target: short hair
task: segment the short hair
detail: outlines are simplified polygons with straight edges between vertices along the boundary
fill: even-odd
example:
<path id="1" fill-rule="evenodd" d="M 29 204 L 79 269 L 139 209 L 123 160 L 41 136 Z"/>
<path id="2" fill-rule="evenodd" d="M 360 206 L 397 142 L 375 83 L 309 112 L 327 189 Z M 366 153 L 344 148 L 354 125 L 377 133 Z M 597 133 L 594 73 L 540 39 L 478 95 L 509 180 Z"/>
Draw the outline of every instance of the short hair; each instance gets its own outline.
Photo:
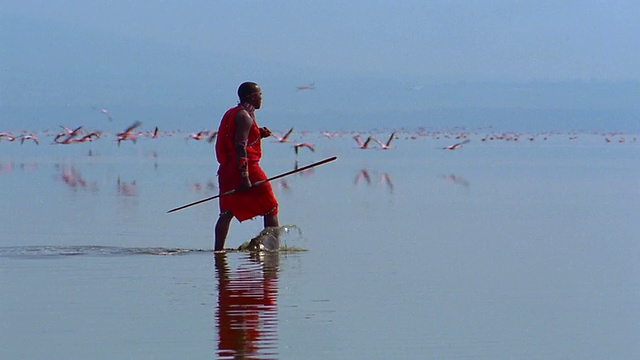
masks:
<path id="1" fill-rule="evenodd" d="M 237 92 L 239 97 L 240 101 L 243 101 L 246 97 L 255 92 L 259 88 L 257 83 L 253 82 L 243 82 L 239 87 Z"/>

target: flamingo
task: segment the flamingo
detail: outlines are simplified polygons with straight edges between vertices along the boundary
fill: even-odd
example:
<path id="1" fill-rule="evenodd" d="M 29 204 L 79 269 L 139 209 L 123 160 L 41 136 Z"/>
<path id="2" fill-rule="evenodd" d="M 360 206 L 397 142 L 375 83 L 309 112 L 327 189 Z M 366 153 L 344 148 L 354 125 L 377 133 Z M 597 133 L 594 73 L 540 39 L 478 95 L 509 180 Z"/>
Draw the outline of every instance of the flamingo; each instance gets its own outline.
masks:
<path id="1" fill-rule="evenodd" d="M 64 130 L 64 131 L 56 135 L 56 136 L 53 141 L 56 143 L 63 144 L 67 144 L 71 143 L 74 138 L 78 135 L 83 126 L 80 126 L 75 129 L 72 130 L 66 127 L 62 126 L 61 126 Z M 58 140 L 63 137 L 67 137 L 61 141 Z"/>
<path id="2" fill-rule="evenodd" d="M 3 132 L 1 133 L 0 134 L 0 141 L 4 138 L 11 142 L 16 140 L 16 138 L 9 133 Z"/>
<path id="3" fill-rule="evenodd" d="M 315 89 L 315 85 L 316 84 L 312 83 L 307 85 L 296 86 L 296 90 L 298 91 L 303 90 L 313 90 Z"/>
<path id="4" fill-rule="evenodd" d="M 294 129 L 293 126 L 288 132 L 287 131 L 283 137 L 281 137 L 274 133 L 270 134 L 273 136 L 279 141 L 277 142 L 287 142 L 289 141 L 289 137 L 292 133 Z"/>
<path id="5" fill-rule="evenodd" d="M 24 141 L 29 139 L 34 141 L 38 146 L 39 144 L 39 142 L 36 136 L 32 134 L 28 134 L 30 135 L 22 135 L 20 138 L 21 144 L 24 144 Z"/>
<path id="6" fill-rule="evenodd" d="M 95 131 L 86 135 L 79 139 L 75 139 L 74 143 L 75 142 L 80 142 L 93 141 L 94 138 L 100 138 L 101 133 L 99 132 L 95 132 Z"/>
<path id="7" fill-rule="evenodd" d="M 136 121 L 136 122 L 129 126 L 125 131 L 117 133 L 117 138 L 118 146 L 120 146 L 120 143 L 123 141 L 129 140 L 135 143 L 136 141 L 136 134 L 131 132 L 142 124 L 140 121 Z"/>
<path id="8" fill-rule="evenodd" d="M 382 143 L 381 141 L 374 137 L 373 136 L 373 140 L 377 142 L 381 147 L 381 149 L 386 150 L 392 148 L 391 145 L 392 140 L 395 138 L 395 132 L 393 132 L 386 143 Z"/>
<path id="9" fill-rule="evenodd" d="M 192 133 L 185 139 L 192 139 L 198 141 L 205 139 L 206 136 L 209 135 L 209 131 L 207 130 L 202 130 L 197 133 Z"/>
<path id="10" fill-rule="evenodd" d="M 324 136 L 330 139 L 338 135 L 338 133 L 330 133 L 332 132 L 323 131 L 322 134 L 322 136 Z"/>
<path id="11" fill-rule="evenodd" d="M 303 143 L 300 143 L 296 144 L 293 146 L 296 156 L 298 155 L 299 149 L 299 148 L 304 147 L 305 147 L 312 151 L 313 152 L 315 152 L 315 147 L 311 144 L 307 142 Z"/>
<path id="12" fill-rule="evenodd" d="M 469 143 L 470 141 L 471 140 L 467 139 L 461 142 L 446 146 L 441 149 L 450 150 L 455 150 L 463 147 L 463 145 Z"/>
<path id="13" fill-rule="evenodd" d="M 353 138 L 355 139 L 358 145 L 358 148 L 362 149 L 366 149 L 370 148 L 368 147 L 370 143 L 373 138 L 372 136 L 369 136 L 366 141 L 362 142 L 362 141 L 359 136 L 360 135 L 355 135 Z"/>
<path id="14" fill-rule="evenodd" d="M 112 117 L 110 115 L 108 110 L 104 108 L 101 108 L 99 109 L 95 107 L 92 108 L 96 110 L 97 110 L 105 116 L 106 116 L 109 121 L 113 121 Z"/>

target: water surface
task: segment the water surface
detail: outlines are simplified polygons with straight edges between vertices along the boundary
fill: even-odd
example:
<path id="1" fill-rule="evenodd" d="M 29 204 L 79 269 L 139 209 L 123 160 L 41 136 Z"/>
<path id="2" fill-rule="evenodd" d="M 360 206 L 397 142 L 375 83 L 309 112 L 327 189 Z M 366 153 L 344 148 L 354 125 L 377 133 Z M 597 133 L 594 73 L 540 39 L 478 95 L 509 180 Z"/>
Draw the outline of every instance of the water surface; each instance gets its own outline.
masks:
<path id="1" fill-rule="evenodd" d="M 169 209 L 218 193 L 212 144 L 185 140 L 186 133 L 118 145 L 111 138 L 70 146 L 0 142 L 0 197 L 4 200 L 0 240 L 0 353 L 3 358 L 139 358 L 143 359 L 208 358 L 441 358 L 508 359 L 561 358 L 626 359 L 640 352 L 637 325 L 640 321 L 640 246 L 637 241 L 640 230 L 640 150 L 634 134 L 553 133 L 520 135 L 519 140 L 487 140 L 490 130 L 464 131 L 471 142 L 452 152 L 441 148 L 456 142 L 461 130 L 401 130 L 391 150 L 359 150 L 349 131 L 330 139 L 318 133 L 297 133 L 293 140 L 313 142 L 317 151 L 294 154 L 292 144 L 265 140 L 263 167 L 270 176 L 335 155 L 339 160 L 273 183 L 280 206 L 280 223 L 298 226 L 302 232 L 288 238 L 288 245 L 308 250 L 258 256 L 236 251 L 216 257 L 210 252 L 218 202 L 214 201 L 166 215 Z M 261 221 L 233 222 L 226 247 L 236 247 L 259 232 Z M 374 134 L 385 140 L 391 131 L 379 131 Z"/>

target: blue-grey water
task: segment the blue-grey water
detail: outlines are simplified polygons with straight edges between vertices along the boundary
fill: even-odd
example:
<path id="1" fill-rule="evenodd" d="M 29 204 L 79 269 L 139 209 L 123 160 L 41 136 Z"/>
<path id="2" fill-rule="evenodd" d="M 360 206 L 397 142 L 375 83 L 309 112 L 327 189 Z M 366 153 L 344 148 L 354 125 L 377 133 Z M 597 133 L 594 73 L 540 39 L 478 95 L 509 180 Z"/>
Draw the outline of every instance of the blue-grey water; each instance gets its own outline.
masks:
<path id="1" fill-rule="evenodd" d="M 290 144 L 265 138 L 263 167 L 270 176 L 335 155 L 338 160 L 273 183 L 280 206 L 280 222 L 287 225 L 286 245 L 301 250 L 259 255 L 233 251 L 216 256 L 211 252 L 213 227 L 218 212 L 216 200 L 167 215 L 171 208 L 217 194 L 213 146 L 205 141 L 186 140 L 188 132 L 163 132 L 157 139 L 141 136 L 137 143 L 123 142 L 119 148 L 112 133 L 92 142 L 68 145 L 50 145 L 56 130 L 37 132 L 41 144 L 0 141 L 0 229 L 0 359 L 212 359 L 216 358 L 335 359 L 388 359 L 393 358 L 462 359 L 631 359 L 640 353 L 640 148 L 634 133 L 557 132 L 505 134 L 489 129 L 405 129 L 398 132 L 390 150 L 358 149 L 350 131 L 329 138 L 318 132 L 295 132 Z M 259 232 L 262 221 L 233 222 L 226 246 L 233 249 Z M 314 143 L 315 153 L 303 147 L 296 158 L 292 145 L 299 141 Z M 455 137 L 472 139 L 457 150 L 441 149 L 462 140 Z M 385 142 L 391 131 L 379 130 L 373 133 Z"/>

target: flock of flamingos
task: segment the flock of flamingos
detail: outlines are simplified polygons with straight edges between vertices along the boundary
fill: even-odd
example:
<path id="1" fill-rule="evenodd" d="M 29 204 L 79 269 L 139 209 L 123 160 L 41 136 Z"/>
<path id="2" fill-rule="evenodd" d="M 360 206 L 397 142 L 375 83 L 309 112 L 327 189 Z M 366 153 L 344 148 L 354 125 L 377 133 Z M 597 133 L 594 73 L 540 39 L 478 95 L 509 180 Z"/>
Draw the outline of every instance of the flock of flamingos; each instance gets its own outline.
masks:
<path id="1" fill-rule="evenodd" d="M 39 136 L 53 137 L 51 144 L 66 145 L 95 141 L 104 137 L 109 137 L 115 135 L 115 141 L 119 147 L 124 142 L 136 143 L 139 138 L 146 137 L 152 139 L 183 134 L 178 130 L 173 130 L 160 132 L 157 126 L 153 130 L 143 131 L 137 129 L 143 124 L 138 121 L 121 131 L 109 134 L 99 130 L 85 131 L 82 126 L 71 128 L 60 126 L 61 130 L 45 130 L 40 133 L 23 130 L 15 135 L 9 132 L 0 132 L 0 143 L 7 142 L 18 142 L 22 145 L 29 141 L 39 146 L 40 142 Z M 456 150 L 461 148 L 470 141 L 470 136 L 477 134 L 463 130 L 430 131 L 423 127 L 412 131 L 394 131 L 389 135 L 378 135 L 385 136 L 386 141 L 381 141 L 374 135 L 367 135 L 363 132 L 349 131 L 336 132 L 322 131 L 321 135 L 329 139 L 337 137 L 351 136 L 355 142 L 355 146 L 360 149 L 375 149 L 388 150 L 393 148 L 393 141 L 401 136 L 407 139 L 429 138 L 434 139 L 451 139 L 451 143 L 441 148 L 445 150 Z M 578 139 L 579 133 L 548 132 L 532 134 L 511 132 L 495 133 L 491 132 L 480 137 L 481 142 L 501 140 L 506 141 L 545 141 L 554 136 L 563 136 L 570 140 Z M 286 143 L 293 142 L 293 146 L 296 156 L 302 147 L 315 152 L 315 146 L 309 142 L 296 142 L 291 139 L 295 129 L 291 128 L 282 135 L 275 133 L 271 134 L 277 142 Z M 609 143 L 615 142 L 620 143 L 630 142 L 634 144 L 637 140 L 636 136 L 627 137 L 625 133 L 619 132 L 602 132 L 597 134 L 602 136 L 604 142 Z M 188 140 L 214 142 L 217 132 L 212 130 L 203 130 L 189 134 L 184 138 Z M 298 134 L 300 139 L 304 138 L 310 131 L 303 131 Z"/>
<path id="2" fill-rule="evenodd" d="M 570 133 L 557 131 L 541 133 L 495 132 L 488 129 L 483 132 L 478 130 L 472 131 L 462 129 L 436 130 L 421 128 L 410 130 L 403 129 L 389 132 L 379 131 L 366 132 L 362 131 L 316 132 L 306 131 L 294 132 L 294 127 L 281 134 L 272 132 L 273 142 L 289 144 L 295 153 L 297 169 L 297 159 L 300 151 L 316 152 L 316 145 L 307 139 L 324 139 L 345 138 L 349 141 L 353 140 L 353 148 L 364 150 L 391 150 L 396 148 L 398 139 L 409 140 L 430 139 L 439 141 L 439 149 L 448 151 L 459 150 L 472 141 L 483 143 L 499 141 L 516 142 L 525 142 L 546 141 L 552 138 L 559 138 L 573 141 L 584 135 L 595 136 L 605 143 L 636 143 L 637 135 L 621 132 L 603 132 L 590 134 L 574 132 Z M 214 144 L 218 132 L 211 130 L 203 130 L 196 132 L 186 132 L 179 130 L 160 131 L 158 127 L 145 131 L 139 130 L 142 122 L 135 122 L 121 131 L 113 132 L 94 130 L 85 130 L 83 126 L 72 128 L 62 126 L 58 129 L 52 129 L 35 132 L 24 130 L 12 133 L 8 132 L 0 132 L 0 149 L 8 143 L 40 145 L 45 138 L 50 139 L 44 143 L 66 146 L 97 141 L 114 141 L 118 147 L 125 143 L 135 144 L 140 138 L 153 139 L 168 137 L 181 137 L 188 141 L 202 141 Z M 67 166 L 59 166 L 62 181 L 74 190 L 80 189 L 95 190 L 96 184 L 86 181 L 75 168 Z M 378 173 L 362 168 L 355 176 L 354 184 L 382 184 L 392 191 L 394 187 L 389 173 Z M 122 181 L 118 176 L 117 189 L 118 195 L 136 196 L 136 181 Z M 197 182 L 191 185 L 194 191 L 215 191 L 217 187 L 212 179 L 205 183 Z M 466 187 L 470 184 L 459 175 L 442 175 L 443 180 Z M 290 187 L 285 178 L 273 185 L 286 191 Z M 0 172 L 6 172 L 3 166 L 10 166 L 5 164 L 0 167 Z M 310 175 L 310 172 L 303 172 L 299 175 Z"/>

